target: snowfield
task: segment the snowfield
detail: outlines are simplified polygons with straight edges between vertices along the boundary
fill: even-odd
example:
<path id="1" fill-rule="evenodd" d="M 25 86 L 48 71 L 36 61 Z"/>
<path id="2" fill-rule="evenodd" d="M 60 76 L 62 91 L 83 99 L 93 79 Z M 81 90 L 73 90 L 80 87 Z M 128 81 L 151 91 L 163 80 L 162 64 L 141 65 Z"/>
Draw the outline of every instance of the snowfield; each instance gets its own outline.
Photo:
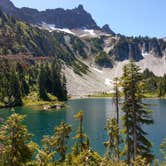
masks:
<path id="1" fill-rule="evenodd" d="M 56 25 L 52 24 L 48 24 L 44 22 L 41 22 L 43 23 L 37 26 L 38 27 L 41 29 L 44 29 L 49 31 L 50 32 L 56 31 L 61 32 L 63 32 L 77 36 L 81 38 L 94 38 L 102 36 L 110 36 L 110 34 L 108 34 L 99 30 L 87 29 L 74 29 L 60 28 L 56 28 Z"/>

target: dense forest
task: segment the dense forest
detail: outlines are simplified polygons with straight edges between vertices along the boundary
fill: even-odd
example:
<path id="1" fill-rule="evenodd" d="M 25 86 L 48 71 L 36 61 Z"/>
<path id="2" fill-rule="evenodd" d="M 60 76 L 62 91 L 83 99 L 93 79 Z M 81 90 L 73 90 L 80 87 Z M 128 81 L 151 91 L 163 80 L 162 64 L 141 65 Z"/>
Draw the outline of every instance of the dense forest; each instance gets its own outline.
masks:
<path id="1" fill-rule="evenodd" d="M 153 72 L 152 72 L 147 69 L 145 71 L 144 69 L 143 75 L 145 87 L 145 92 L 147 95 L 147 97 L 151 97 L 155 96 L 161 98 L 166 96 L 166 74 L 163 76 L 155 76 Z"/>
<path id="2" fill-rule="evenodd" d="M 72 126 L 63 122 L 59 126 L 55 127 L 53 135 L 47 136 L 43 136 L 41 147 L 32 141 L 32 136 L 23 124 L 24 116 L 14 113 L 1 125 L 0 134 L 0 142 L 1 146 L 0 151 L 0 161 L 2 166 L 53 166 L 57 165 L 68 166 L 125 166 L 129 165 L 136 166 L 144 166 L 151 165 L 153 162 L 156 166 L 165 165 L 165 161 L 162 163 L 156 160 L 151 148 L 153 146 L 151 141 L 146 138 L 148 134 L 143 130 L 143 125 L 149 125 L 153 123 L 152 112 L 148 110 L 148 105 L 143 102 L 144 87 L 145 85 L 143 76 L 140 72 L 140 68 L 132 62 L 124 67 L 123 75 L 120 80 L 116 78 L 114 82 L 114 94 L 113 101 L 115 105 L 115 111 L 116 115 L 114 118 L 108 119 L 105 129 L 108 135 L 108 140 L 104 144 L 106 149 L 104 157 L 92 149 L 89 137 L 84 132 L 83 126 L 84 116 L 83 111 L 78 112 L 73 118 L 78 121 L 78 129 L 73 133 L 75 133 L 73 146 L 69 148 L 68 142 L 71 138 Z M 166 155 L 166 146 L 165 139 L 161 145 L 161 149 L 164 155 Z M 123 92 L 124 100 L 121 100 L 121 94 L 119 90 L 119 86 L 123 86 Z M 44 68 L 48 68 L 47 64 L 45 67 L 41 65 L 40 71 L 44 72 Z M 120 117 L 120 105 L 124 116 Z M 120 121 L 122 121 L 124 125 L 120 126 Z"/>
<path id="3" fill-rule="evenodd" d="M 49 101 L 53 98 L 50 97 L 54 96 L 58 98 L 56 100 L 63 101 L 67 100 L 67 96 L 66 83 L 65 77 L 61 74 L 61 66 L 59 62 L 52 58 L 50 62 L 48 59 L 35 60 L 31 59 L 27 60 L 19 58 L 21 60 L 15 60 L 18 58 L 14 57 L 15 61 L 6 58 L 6 59 L 2 58 L 1 60 L 0 67 L 1 68 L 0 73 L 0 105 L 6 107 L 18 106 L 22 106 L 24 104 L 23 101 L 28 98 L 28 94 L 31 99 L 33 93 L 37 96 L 36 100 L 40 100 Z"/>

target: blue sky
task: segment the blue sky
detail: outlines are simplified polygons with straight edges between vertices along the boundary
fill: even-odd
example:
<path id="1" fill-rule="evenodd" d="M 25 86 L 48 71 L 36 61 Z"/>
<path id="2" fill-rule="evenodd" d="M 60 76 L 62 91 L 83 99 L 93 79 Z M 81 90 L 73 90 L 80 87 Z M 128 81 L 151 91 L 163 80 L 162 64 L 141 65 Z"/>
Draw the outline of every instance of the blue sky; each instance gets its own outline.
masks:
<path id="1" fill-rule="evenodd" d="M 101 26 L 108 23 L 114 32 L 130 36 L 135 36 L 142 35 L 140 36 L 161 37 L 166 37 L 166 0 L 11 0 L 16 6 L 21 7 L 25 6 L 27 7 L 36 8 L 40 10 L 43 10 L 47 8 L 55 8 L 60 7 L 65 8 L 74 8 L 79 4 L 83 4 L 86 10 L 91 13 L 97 24 Z"/>

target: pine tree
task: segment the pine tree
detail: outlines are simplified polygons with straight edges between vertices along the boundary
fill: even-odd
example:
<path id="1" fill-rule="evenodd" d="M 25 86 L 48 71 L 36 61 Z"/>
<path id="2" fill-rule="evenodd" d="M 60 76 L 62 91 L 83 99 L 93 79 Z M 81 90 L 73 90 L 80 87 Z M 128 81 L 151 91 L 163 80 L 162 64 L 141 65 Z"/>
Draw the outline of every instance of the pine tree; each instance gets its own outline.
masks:
<path id="1" fill-rule="evenodd" d="M 60 155 L 60 161 L 64 161 L 66 156 L 67 147 L 67 143 L 69 138 L 69 135 L 72 130 L 71 126 L 63 122 L 59 125 L 59 126 L 55 128 L 54 134 L 51 139 L 52 141 L 52 146 L 55 147 L 56 152 Z"/>
<path id="2" fill-rule="evenodd" d="M 60 101 L 64 101 L 67 100 L 67 96 L 66 83 L 66 79 L 64 75 L 62 77 L 61 72 L 61 65 L 59 64 L 55 61 L 51 64 L 51 74 L 52 94 L 56 96 L 57 96 L 57 97 Z"/>
<path id="3" fill-rule="evenodd" d="M 66 156 L 66 152 L 68 148 L 67 143 L 68 143 L 69 135 L 72 130 L 71 126 L 63 122 L 59 125 L 60 126 L 55 127 L 55 130 L 53 135 L 51 136 L 44 136 L 42 140 L 42 149 L 40 149 L 37 156 L 37 160 L 40 164 L 40 166 L 47 166 L 48 163 L 51 166 L 51 163 L 55 165 L 56 159 L 55 157 L 57 153 L 60 158 L 59 162 L 63 162 L 65 160 Z"/>
<path id="4" fill-rule="evenodd" d="M 36 165 L 39 166 L 51 166 L 55 165 L 55 155 L 56 153 L 52 146 L 52 140 L 50 136 L 44 136 L 42 140 L 42 148 L 37 150 L 39 151 L 38 152 L 36 156 Z"/>
<path id="5" fill-rule="evenodd" d="M 39 81 L 39 97 L 44 100 L 49 100 L 46 89 L 46 75 L 43 64 L 42 63 L 40 70 L 39 79 L 38 83 Z"/>
<path id="6" fill-rule="evenodd" d="M 158 97 L 161 97 L 159 98 L 163 97 L 166 93 L 165 89 L 166 85 L 164 79 L 164 77 L 159 79 L 158 88 Z"/>
<path id="7" fill-rule="evenodd" d="M 32 135 L 28 133 L 27 129 L 23 124 L 22 126 L 22 121 L 23 121 L 25 117 L 14 113 L 8 119 L 2 126 L 0 130 L 0 143 L 2 146 L 2 161 L 5 166 L 22 166 L 30 161 L 32 161 L 32 157 L 35 151 L 36 146 L 31 140 Z"/>
<path id="8" fill-rule="evenodd" d="M 147 162 L 150 162 L 153 158 L 153 156 L 151 152 L 151 148 L 152 144 L 151 143 L 146 137 L 147 133 L 142 129 L 142 125 L 145 124 L 152 124 L 153 122 L 150 111 L 148 111 L 146 105 L 142 102 L 143 96 L 143 82 L 140 71 L 140 68 L 134 64 L 135 63 L 131 61 L 128 65 L 124 67 L 124 71 L 122 79 L 122 84 L 124 95 L 124 99 L 123 106 L 122 110 L 124 111 L 124 118 L 123 116 L 126 137 L 127 147 L 127 162 L 130 166 L 131 161 L 131 157 L 132 158 L 134 162 L 137 158 L 139 156 L 146 159 Z"/>
<path id="9" fill-rule="evenodd" d="M 17 74 L 14 70 L 12 73 L 11 71 L 10 78 L 9 82 L 10 84 L 9 91 L 10 89 L 9 95 L 10 99 L 12 97 L 14 97 L 14 104 L 13 102 L 12 106 L 22 106 L 23 103 L 22 102 L 21 87 L 19 79 Z"/>
<path id="10" fill-rule="evenodd" d="M 89 139 L 88 139 L 86 134 L 83 133 L 83 115 L 84 117 L 83 111 L 82 111 L 78 112 L 78 113 L 74 115 L 74 118 L 79 120 L 79 126 L 77 130 L 77 133 L 74 138 L 76 140 L 78 140 L 77 148 L 79 148 L 79 152 L 81 152 L 86 149 L 89 149 Z"/>
<path id="11" fill-rule="evenodd" d="M 46 88 L 47 92 L 51 93 L 52 87 L 53 86 L 51 80 L 51 71 L 48 63 L 46 63 L 45 66 L 45 75 L 46 79 L 45 77 L 46 81 L 45 83 L 46 87 L 44 88 Z"/>
<path id="12" fill-rule="evenodd" d="M 119 122 L 119 111 L 120 97 L 119 85 L 119 81 L 118 78 L 115 78 L 114 81 L 114 87 L 113 102 L 114 106 L 115 104 L 116 115 L 116 119 L 118 127 L 118 129 L 117 134 L 118 132 L 117 137 L 118 145 L 117 145 L 119 148 L 119 142 L 120 144 L 119 137 L 119 125 L 120 127 Z M 118 151 L 117 157 L 119 158 L 119 153 Z"/>
<path id="13" fill-rule="evenodd" d="M 119 131 L 119 127 L 117 123 L 117 119 L 115 118 L 108 120 L 107 123 L 106 128 L 109 138 L 110 139 L 106 142 L 104 144 L 106 148 L 106 151 L 105 158 L 109 160 L 111 159 L 113 161 L 118 161 L 119 159 L 120 148 L 119 147 L 120 140 Z"/>

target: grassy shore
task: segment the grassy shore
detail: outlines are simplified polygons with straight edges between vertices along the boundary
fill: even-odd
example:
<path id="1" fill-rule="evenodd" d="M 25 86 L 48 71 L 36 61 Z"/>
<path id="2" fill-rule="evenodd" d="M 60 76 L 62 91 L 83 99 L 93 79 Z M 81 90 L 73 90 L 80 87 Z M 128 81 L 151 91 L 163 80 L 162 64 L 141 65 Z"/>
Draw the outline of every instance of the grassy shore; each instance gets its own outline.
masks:
<path id="1" fill-rule="evenodd" d="M 113 98 L 113 93 L 97 93 L 99 94 L 89 95 L 86 97 L 93 98 Z M 146 93 L 145 92 L 144 97 L 148 99 L 148 98 L 151 99 L 149 98 L 156 99 L 166 99 L 166 95 L 162 97 L 159 97 L 157 93 Z M 124 96 L 122 95 L 121 95 L 122 97 Z"/>
<path id="2" fill-rule="evenodd" d="M 65 108 L 65 106 L 64 102 L 57 101 L 59 100 L 54 96 L 50 94 L 48 94 L 49 100 L 50 101 L 45 101 L 40 99 L 37 93 L 35 91 L 33 92 L 32 92 L 27 96 L 23 98 L 23 106 L 31 106 L 37 108 L 35 109 L 43 110 L 58 109 Z M 0 101 L 0 108 L 7 108 L 7 106 L 6 106 L 2 103 Z"/>
<path id="3" fill-rule="evenodd" d="M 48 94 L 49 100 L 50 101 L 45 101 L 41 100 L 36 92 L 31 92 L 30 94 L 23 99 L 24 106 L 37 106 L 40 108 L 38 109 L 43 109 L 45 110 L 53 108 L 56 109 L 64 108 L 65 106 L 64 102 L 57 101 L 59 100 L 54 96 L 50 94 Z"/>

